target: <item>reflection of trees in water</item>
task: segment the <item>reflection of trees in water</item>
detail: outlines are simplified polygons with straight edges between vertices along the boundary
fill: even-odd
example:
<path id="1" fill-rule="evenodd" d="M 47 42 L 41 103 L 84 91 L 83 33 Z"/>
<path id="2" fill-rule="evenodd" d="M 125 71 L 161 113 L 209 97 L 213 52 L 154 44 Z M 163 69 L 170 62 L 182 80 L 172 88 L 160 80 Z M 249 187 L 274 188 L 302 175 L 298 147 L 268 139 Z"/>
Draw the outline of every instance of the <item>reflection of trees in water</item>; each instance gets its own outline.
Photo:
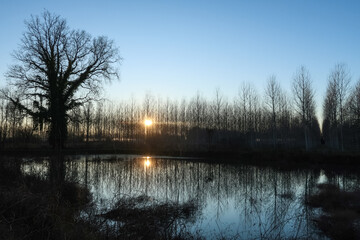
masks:
<path id="1" fill-rule="evenodd" d="M 89 161 L 87 174 L 88 184 L 98 199 L 105 198 L 110 199 L 118 195 L 140 195 L 145 194 L 155 199 L 172 201 L 182 203 L 192 199 L 204 204 L 204 209 L 208 203 L 216 209 L 211 209 L 218 218 L 227 213 L 228 207 L 234 207 L 240 216 L 234 221 L 241 221 L 242 227 L 240 231 L 248 230 L 260 234 L 264 237 L 280 237 L 291 229 L 284 229 L 291 223 L 304 226 L 306 225 L 302 208 L 304 207 L 299 196 L 303 190 L 304 172 L 279 172 L 269 168 L 261 168 L 243 165 L 237 166 L 232 166 L 220 164 L 209 164 L 198 162 L 158 159 L 151 159 L 151 164 L 148 168 L 144 164 L 144 159 L 127 157 L 128 158 L 111 161 Z M 70 171 L 83 172 L 86 167 L 85 161 L 75 161 L 68 166 Z"/>
<path id="2" fill-rule="evenodd" d="M 215 164 L 173 159 L 162 159 L 150 158 L 151 164 L 146 167 L 144 158 L 123 155 L 117 158 L 111 158 L 100 161 L 94 157 L 79 157 L 75 160 L 66 162 L 66 179 L 75 179 L 88 186 L 101 207 L 120 197 L 146 195 L 156 200 L 184 203 L 190 200 L 195 200 L 202 205 L 204 215 L 196 223 L 199 228 L 204 227 L 203 231 L 212 231 L 217 228 L 224 229 L 233 228 L 231 234 L 247 238 L 255 237 L 270 238 L 304 237 L 313 236 L 314 232 L 311 222 L 314 212 L 304 204 L 305 198 L 315 192 L 321 171 L 313 170 L 304 170 L 282 171 L 273 168 L 257 167 L 246 165 Z M 359 183 L 360 177 L 355 174 L 325 172 L 329 183 L 334 183 L 345 189 L 355 188 Z"/>

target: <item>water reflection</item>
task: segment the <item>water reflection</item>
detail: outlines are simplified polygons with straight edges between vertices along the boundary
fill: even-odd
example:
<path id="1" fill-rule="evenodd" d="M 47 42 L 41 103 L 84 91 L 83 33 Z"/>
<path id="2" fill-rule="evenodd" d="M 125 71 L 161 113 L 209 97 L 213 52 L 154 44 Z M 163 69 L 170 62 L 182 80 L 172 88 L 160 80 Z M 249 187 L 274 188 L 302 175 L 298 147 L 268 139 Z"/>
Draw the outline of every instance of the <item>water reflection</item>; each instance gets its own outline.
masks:
<path id="1" fill-rule="evenodd" d="M 145 168 L 148 167 L 150 167 L 151 162 L 150 161 L 150 157 L 146 157 L 144 163 Z"/>
<path id="2" fill-rule="evenodd" d="M 360 183 L 358 174 L 340 174 L 315 170 L 280 171 L 272 168 L 265 168 L 243 165 L 212 164 L 196 161 L 151 157 L 143 157 L 127 155 L 109 156 L 84 156 L 68 157 L 66 163 L 65 179 L 75 180 L 87 186 L 93 194 L 99 209 L 109 209 L 114 201 L 125 196 L 134 197 L 145 196 L 158 201 L 169 201 L 181 204 L 194 200 L 201 208 L 199 215 L 195 221 L 187 226 L 190 231 L 199 233 L 207 238 L 215 238 L 226 237 L 251 239 L 260 238 L 280 239 L 285 238 L 320 238 L 318 230 L 314 227 L 312 222 L 315 212 L 304 204 L 305 199 L 316 190 L 316 184 L 325 180 L 330 183 L 335 183 L 346 189 L 354 188 Z M 45 176 L 48 171 L 47 159 L 40 162 L 28 162 L 23 165 L 23 172 Z"/>

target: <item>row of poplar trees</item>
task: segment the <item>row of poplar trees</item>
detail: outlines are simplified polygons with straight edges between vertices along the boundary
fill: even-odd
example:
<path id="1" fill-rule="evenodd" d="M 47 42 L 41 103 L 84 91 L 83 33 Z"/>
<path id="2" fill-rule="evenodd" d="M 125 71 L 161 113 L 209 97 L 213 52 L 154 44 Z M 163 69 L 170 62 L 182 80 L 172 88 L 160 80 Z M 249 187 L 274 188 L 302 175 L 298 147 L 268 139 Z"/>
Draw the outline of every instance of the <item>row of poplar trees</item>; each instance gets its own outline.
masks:
<path id="1" fill-rule="evenodd" d="M 327 148 L 342 150 L 355 150 L 360 148 L 360 82 L 352 86 L 347 65 L 337 64 L 329 75 L 327 88 L 323 106 L 323 125 L 321 130 L 315 111 L 315 92 L 312 86 L 311 76 L 305 67 L 301 66 L 295 74 L 292 80 L 292 90 L 290 95 L 283 90 L 274 75 L 269 77 L 262 96 L 257 91 L 251 84 L 245 83 L 241 84 L 238 95 L 232 99 L 228 98 L 217 88 L 212 99 L 206 99 L 198 92 L 192 98 L 179 100 L 156 98 L 149 93 L 140 101 L 134 98 L 121 102 L 114 103 L 108 100 L 89 101 L 71 109 L 68 114 L 67 137 L 70 142 L 116 141 L 132 144 L 143 144 L 145 139 L 155 145 L 173 149 L 196 150 L 217 149 L 278 147 L 291 148 L 299 148 L 310 150 L 318 147 L 323 143 Z M 0 102 L 0 132 L 1 142 L 33 141 L 32 138 L 42 142 L 48 137 L 50 125 L 42 118 L 32 118 L 13 103 L 3 98 Z M 144 119 L 152 119 L 153 125 L 145 126 Z"/>

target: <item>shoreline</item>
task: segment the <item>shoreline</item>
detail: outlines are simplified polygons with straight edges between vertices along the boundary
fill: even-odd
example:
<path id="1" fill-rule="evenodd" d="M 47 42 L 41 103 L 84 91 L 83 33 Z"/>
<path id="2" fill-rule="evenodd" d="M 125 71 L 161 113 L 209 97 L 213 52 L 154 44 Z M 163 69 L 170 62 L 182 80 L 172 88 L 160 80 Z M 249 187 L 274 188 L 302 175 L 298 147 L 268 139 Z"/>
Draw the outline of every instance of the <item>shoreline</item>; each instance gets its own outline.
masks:
<path id="1" fill-rule="evenodd" d="M 203 161 L 211 163 L 242 164 L 247 164 L 276 167 L 282 169 L 307 168 L 334 168 L 349 169 L 360 170 L 360 152 L 343 152 L 331 151 L 324 149 L 317 149 L 307 152 L 300 150 L 271 149 L 255 150 L 248 149 L 235 151 L 187 151 L 179 153 L 178 151 L 151 151 L 143 149 L 92 147 L 94 148 L 76 147 L 69 147 L 61 150 L 60 154 L 67 155 L 83 155 L 124 154 L 150 156 L 172 157 L 177 158 L 193 158 L 199 161 Z M 45 148 L 38 148 L 13 148 L 0 151 L 0 156 L 5 157 L 40 157 L 49 156 L 60 153 L 49 147 Z"/>

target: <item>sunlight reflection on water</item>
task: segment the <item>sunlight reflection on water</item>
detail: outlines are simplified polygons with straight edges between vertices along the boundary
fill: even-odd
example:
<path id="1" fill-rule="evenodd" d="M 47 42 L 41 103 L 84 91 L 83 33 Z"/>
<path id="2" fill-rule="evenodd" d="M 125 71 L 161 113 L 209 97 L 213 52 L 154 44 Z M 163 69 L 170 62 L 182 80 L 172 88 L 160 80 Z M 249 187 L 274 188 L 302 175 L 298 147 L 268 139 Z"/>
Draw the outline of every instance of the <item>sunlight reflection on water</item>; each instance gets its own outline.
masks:
<path id="1" fill-rule="evenodd" d="M 150 158 L 151 157 L 146 156 L 148 157 L 145 157 L 144 165 L 145 167 L 149 167 L 151 165 Z"/>

